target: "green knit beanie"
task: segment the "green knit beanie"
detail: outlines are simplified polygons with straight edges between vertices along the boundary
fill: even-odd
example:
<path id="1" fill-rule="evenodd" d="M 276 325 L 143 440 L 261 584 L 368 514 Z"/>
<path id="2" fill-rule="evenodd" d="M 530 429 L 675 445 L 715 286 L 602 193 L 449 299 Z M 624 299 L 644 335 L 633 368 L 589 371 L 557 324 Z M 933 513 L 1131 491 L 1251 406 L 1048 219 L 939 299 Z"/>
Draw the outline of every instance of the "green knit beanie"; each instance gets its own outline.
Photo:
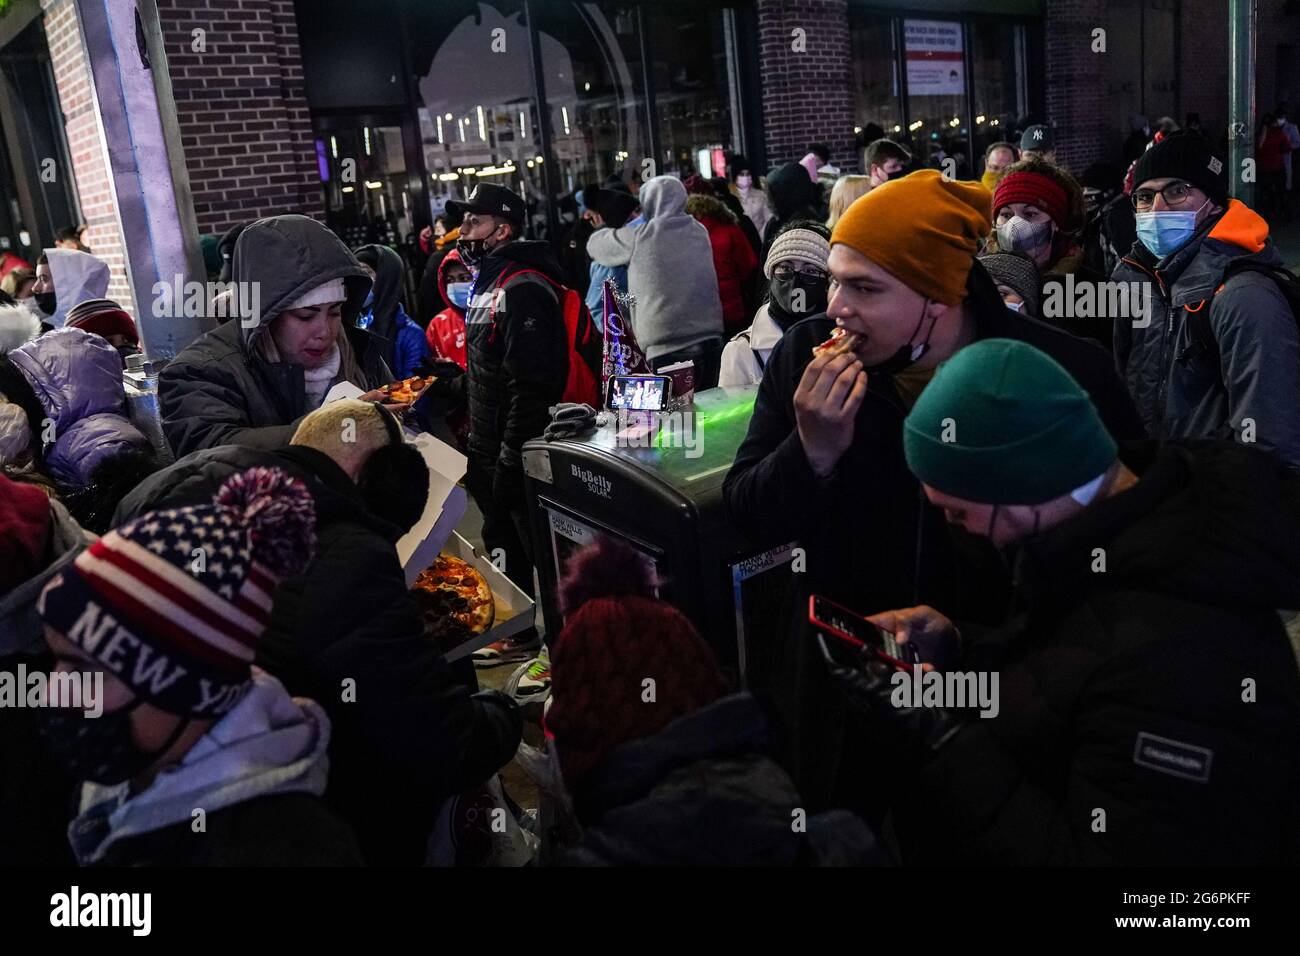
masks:
<path id="1" fill-rule="evenodd" d="M 991 504 L 1038 504 L 1071 492 L 1101 475 L 1117 458 L 1117 445 L 1100 420 L 1089 396 L 1057 361 L 1030 345 L 1011 339 L 986 339 L 969 346 L 941 365 L 904 422 L 904 442 L 907 464 L 921 482 L 944 493 L 973 502 Z"/>

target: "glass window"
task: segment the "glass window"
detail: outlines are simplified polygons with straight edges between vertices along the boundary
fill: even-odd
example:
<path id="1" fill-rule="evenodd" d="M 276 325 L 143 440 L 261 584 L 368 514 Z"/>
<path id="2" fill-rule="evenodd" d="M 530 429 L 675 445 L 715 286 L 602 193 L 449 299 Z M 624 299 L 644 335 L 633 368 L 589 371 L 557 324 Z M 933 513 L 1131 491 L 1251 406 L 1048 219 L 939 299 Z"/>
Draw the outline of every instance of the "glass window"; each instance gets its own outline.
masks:
<path id="1" fill-rule="evenodd" d="M 900 125 L 894 21 L 879 14 L 860 13 L 850 8 L 853 92 L 856 130 L 864 145 L 877 137 L 873 125 L 879 127 L 881 135 L 897 139 L 905 133 Z"/>
<path id="2" fill-rule="evenodd" d="M 352 249 L 372 242 L 398 246 L 413 230 L 413 213 L 400 127 L 358 124 L 321 118 L 318 122 L 317 157 L 326 193 L 327 223 Z"/>
<path id="3" fill-rule="evenodd" d="M 903 21 L 910 132 L 914 146 L 914 164 L 942 169 L 944 158 L 957 158 L 956 178 L 966 178 L 970 172 L 966 122 L 966 81 L 962 23 L 957 21 L 918 20 L 908 19 Z"/>
<path id="4" fill-rule="evenodd" d="M 430 66 L 418 82 L 420 100 L 417 118 L 434 214 L 441 213 L 448 199 L 467 195 L 479 181 L 496 182 L 520 193 L 527 200 L 533 235 L 544 236 L 546 220 L 542 149 L 533 95 L 534 86 L 528 29 L 520 0 L 495 0 L 466 9 L 461 17 L 445 9 L 440 17 L 441 37 L 434 45 Z M 561 78 L 553 74 L 559 65 L 553 60 L 547 64 L 547 84 L 561 88 Z M 556 48 L 557 40 L 542 36 L 543 51 Z"/>
<path id="5" fill-rule="evenodd" d="M 719 174 L 717 166 L 724 151 L 737 151 L 731 102 L 732 94 L 729 77 L 740 76 L 740 67 L 729 55 L 723 9 L 694 5 L 687 7 L 644 6 L 641 16 L 646 30 L 658 123 L 659 157 L 655 172 L 682 175 L 698 172 L 706 177 Z"/>
<path id="6" fill-rule="evenodd" d="M 589 183 L 600 183 L 616 173 L 626 181 L 648 151 L 645 127 L 646 116 L 636 10 L 631 4 L 603 3 L 574 3 L 539 6 L 538 20 L 547 82 L 546 94 L 551 108 L 552 142 L 562 193 L 569 194 Z"/>
<path id="7" fill-rule="evenodd" d="M 980 20 L 972 23 L 969 30 L 973 79 L 973 95 L 974 129 L 972 148 L 975 174 L 982 174 L 984 153 L 989 145 L 1013 136 L 1018 120 L 1026 111 L 1024 96 L 1017 69 L 1023 37 L 1023 26 L 1004 22 Z"/>

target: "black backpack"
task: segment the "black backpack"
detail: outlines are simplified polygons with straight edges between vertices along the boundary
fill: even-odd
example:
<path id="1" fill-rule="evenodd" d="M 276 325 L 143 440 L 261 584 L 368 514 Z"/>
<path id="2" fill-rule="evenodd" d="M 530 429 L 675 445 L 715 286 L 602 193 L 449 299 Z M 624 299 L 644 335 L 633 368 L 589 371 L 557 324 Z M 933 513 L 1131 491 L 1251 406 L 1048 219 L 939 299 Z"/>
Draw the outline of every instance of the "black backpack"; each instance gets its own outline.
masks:
<path id="1" fill-rule="evenodd" d="M 1230 263 L 1225 271 L 1220 289 L 1235 275 L 1248 272 L 1258 272 L 1272 279 L 1287 302 L 1294 320 L 1300 322 L 1300 278 L 1284 267 L 1270 265 L 1249 259 L 1237 259 Z M 1203 307 L 1194 312 L 1187 311 L 1187 324 L 1191 344 L 1179 354 L 1179 362 L 1184 364 L 1194 356 L 1202 356 L 1214 367 L 1218 367 L 1220 351 L 1210 324 L 1210 309 Z"/>

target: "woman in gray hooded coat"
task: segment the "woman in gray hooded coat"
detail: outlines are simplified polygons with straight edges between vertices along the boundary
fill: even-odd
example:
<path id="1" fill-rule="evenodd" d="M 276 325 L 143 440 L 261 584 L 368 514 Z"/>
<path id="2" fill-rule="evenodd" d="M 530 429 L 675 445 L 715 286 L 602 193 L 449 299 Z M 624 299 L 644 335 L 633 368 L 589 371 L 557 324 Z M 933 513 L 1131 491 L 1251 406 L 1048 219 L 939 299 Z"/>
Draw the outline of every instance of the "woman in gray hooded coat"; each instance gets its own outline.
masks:
<path id="1" fill-rule="evenodd" d="M 319 407 L 330 387 L 346 380 L 367 392 L 366 399 L 380 399 L 369 391 L 392 380 L 379 342 L 353 325 L 372 282 L 348 248 L 323 225 L 303 215 L 286 215 L 254 221 L 241 233 L 235 247 L 232 273 L 234 318 L 190 343 L 160 373 L 159 394 L 164 434 L 178 458 L 197 450 L 231 443 L 269 450 L 287 445 L 302 417 Z"/>

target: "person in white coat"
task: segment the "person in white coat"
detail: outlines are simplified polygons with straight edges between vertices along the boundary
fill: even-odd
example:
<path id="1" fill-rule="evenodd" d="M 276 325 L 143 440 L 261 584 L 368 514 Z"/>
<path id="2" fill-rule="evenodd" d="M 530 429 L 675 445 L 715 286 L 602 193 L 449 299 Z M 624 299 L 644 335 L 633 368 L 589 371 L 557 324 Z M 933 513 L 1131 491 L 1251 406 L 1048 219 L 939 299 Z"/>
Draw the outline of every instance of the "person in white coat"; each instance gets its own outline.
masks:
<path id="1" fill-rule="evenodd" d="M 732 338 L 723 349 L 719 382 L 720 387 L 741 387 L 760 384 L 769 355 L 786 330 L 799 320 L 824 312 L 827 306 L 829 280 L 828 265 L 830 231 L 823 225 L 812 221 L 796 221 L 778 233 L 764 264 L 764 274 L 768 282 L 767 300 L 757 310 L 752 325 Z"/>
<path id="2" fill-rule="evenodd" d="M 740 201 L 745 214 L 753 224 L 759 236 L 762 237 L 768 222 L 772 217 L 773 213 L 767 193 L 754 176 L 745 156 L 737 155 L 732 158 L 731 171 L 732 177 L 730 190 Z"/>

